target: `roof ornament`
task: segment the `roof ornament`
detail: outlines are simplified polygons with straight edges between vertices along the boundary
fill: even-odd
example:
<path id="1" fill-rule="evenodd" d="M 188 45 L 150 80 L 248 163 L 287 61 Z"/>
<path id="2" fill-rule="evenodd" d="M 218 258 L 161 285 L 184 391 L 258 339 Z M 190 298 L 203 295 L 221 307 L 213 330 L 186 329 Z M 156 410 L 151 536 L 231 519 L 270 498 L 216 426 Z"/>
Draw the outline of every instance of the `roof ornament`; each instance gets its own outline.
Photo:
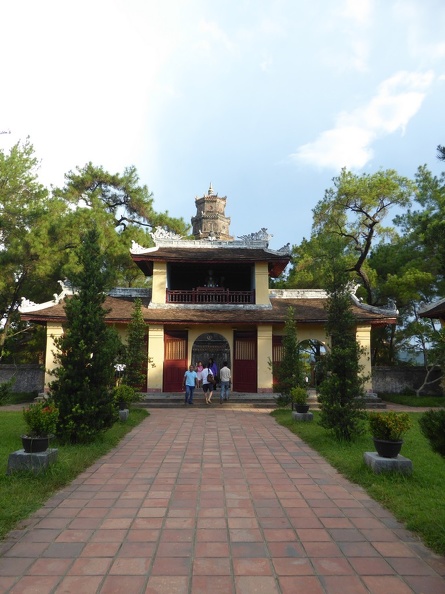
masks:
<path id="1" fill-rule="evenodd" d="M 269 241 L 274 235 L 267 233 L 267 228 L 262 228 L 261 230 L 255 233 L 252 233 L 248 235 L 238 236 L 238 239 L 242 240 L 247 244 L 255 242 L 263 241 L 267 242 L 267 247 Z"/>
<path id="2" fill-rule="evenodd" d="M 142 253 L 146 252 L 147 248 L 142 247 L 141 245 L 136 242 L 137 241 L 132 240 L 132 246 L 130 251 L 135 254 Z"/>
<path id="3" fill-rule="evenodd" d="M 216 195 L 214 193 L 214 192 L 211 181 L 209 187 L 208 192 L 208 196 Z"/>
<path id="4" fill-rule="evenodd" d="M 149 232 L 149 234 L 152 238 L 155 243 L 159 240 L 164 240 L 174 241 L 182 239 L 182 236 L 174 233 L 174 232 L 168 230 L 161 226 L 157 226 L 154 232 Z"/>

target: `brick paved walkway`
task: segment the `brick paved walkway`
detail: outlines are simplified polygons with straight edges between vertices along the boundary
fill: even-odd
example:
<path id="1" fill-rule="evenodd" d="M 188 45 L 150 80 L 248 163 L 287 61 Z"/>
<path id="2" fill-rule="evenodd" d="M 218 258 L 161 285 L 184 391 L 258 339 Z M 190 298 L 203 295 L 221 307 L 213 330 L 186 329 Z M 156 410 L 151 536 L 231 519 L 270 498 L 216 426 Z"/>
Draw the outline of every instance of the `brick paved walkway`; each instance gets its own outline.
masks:
<path id="1" fill-rule="evenodd" d="M 445 559 L 432 554 L 363 491 L 340 476 L 322 458 L 263 411 L 222 409 L 216 404 L 209 409 L 152 410 L 151 416 L 122 440 L 121 444 L 49 501 L 30 521 L 26 529 L 14 532 L 3 545 L 0 561 L 0 592 L 13 594 L 236 594 L 445 594 Z"/>

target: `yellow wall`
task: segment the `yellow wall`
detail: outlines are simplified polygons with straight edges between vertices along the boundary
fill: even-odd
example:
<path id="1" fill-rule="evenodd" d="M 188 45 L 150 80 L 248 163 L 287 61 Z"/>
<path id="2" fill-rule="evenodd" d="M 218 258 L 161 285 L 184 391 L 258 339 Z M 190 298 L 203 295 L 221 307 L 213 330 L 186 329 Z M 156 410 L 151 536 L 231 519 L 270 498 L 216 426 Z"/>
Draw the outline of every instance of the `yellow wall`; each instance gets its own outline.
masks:
<path id="1" fill-rule="evenodd" d="M 188 351 L 187 356 L 188 364 L 194 363 L 195 365 L 196 361 L 191 360 L 192 355 L 192 351 L 193 345 L 197 338 L 203 334 L 211 333 L 215 333 L 219 334 L 224 337 L 227 341 L 229 345 L 231 356 L 232 361 L 233 359 L 233 329 L 226 326 L 215 324 L 211 325 L 207 324 L 200 326 L 194 326 L 188 329 Z"/>
<path id="2" fill-rule="evenodd" d="M 49 383 L 55 380 L 55 376 L 51 373 L 57 366 L 54 360 L 53 352 L 57 351 L 55 344 L 55 339 L 59 337 L 63 334 L 63 330 L 62 325 L 48 322 L 47 325 L 47 338 L 45 358 L 45 381 L 44 390 L 46 393 L 49 389 Z"/>
<path id="3" fill-rule="evenodd" d="M 164 329 L 162 325 L 150 325 L 148 331 L 148 354 L 149 358 L 147 374 L 147 383 L 149 392 L 157 392 L 162 391 L 163 379 L 164 346 Z"/>
<path id="4" fill-rule="evenodd" d="M 164 329 L 162 325 L 149 325 L 148 330 L 148 353 L 149 359 L 147 373 L 148 392 L 162 392 L 163 380 L 164 346 Z M 257 335 L 257 385 L 259 393 L 272 392 L 272 372 L 268 362 L 272 360 L 272 337 L 275 332 L 271 325 L 259 325 Z M 206 325 L 194 326 L 188 329 L 188 362 L 196 363 L 191 360 L 193 344 L 198 337 L 204 333 L 213 332 L 221 335 L 228 341 L 232 362 L 234 357 L 233 328 L 216 324 L 210 326 Z M 54 360 L 53 353 L 56 349 L 54 340 L 62 334 L 63 330 L 61 324 L 47 323 L 47 340 L 45 366 L 45 388 L 47 392 L 49 383 L 55 379 L 51 372 L 56 366 Z M 359 363 L 363 366 L 363 375 L 370 376 L 365 385 L 365 389 L 372 389 L 370 350 L 370 325 L 357 326 L 356 334 L 357 342 L 366 350 Z M 311 325 L 297 326 L 297 332 L 299 341 L 311 339 L 319 341 L 329 346 L 323 325 Z M 125 325 L 120 325 L 116 328 L 121 338 L 125 343 L 127 335 L 127 329 Z M 276 330 L 276 334 L 283 334 L 283 329 Z"/>
<path id="5" fill-rule="evenodd" d="M 257 262 L 255 265 L 255 303 L 257 304 L 270 305 L 269 290 L 269 280 L 268 267 L 267 263 L 261 263 Z"/>
<path id="6" fill-rule="evenodd" d="M 166 300 L 167 278 L 167 264 L 164 262 L 155 262 L 153 267 L 152 288 L 152 302 L 159 304 L 164 304 Z"/>
<path id="7" fill-rule="evenodd" d="M 272 371 L 269 363 L 272 361 L 272 325 L 263 325 L 258 327 L 257 336 L 257 389 L 258 393 L 265 393 L 272 392 L 273 388 L 272 381 Z"/>

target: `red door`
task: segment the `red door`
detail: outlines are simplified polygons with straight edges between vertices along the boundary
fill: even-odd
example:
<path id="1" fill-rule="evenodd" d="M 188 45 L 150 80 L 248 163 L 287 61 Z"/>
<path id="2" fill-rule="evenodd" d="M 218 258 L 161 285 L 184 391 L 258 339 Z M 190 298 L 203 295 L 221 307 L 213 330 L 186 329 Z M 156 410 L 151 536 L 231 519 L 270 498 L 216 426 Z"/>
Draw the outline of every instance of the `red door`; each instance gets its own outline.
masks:
<path id="1" fill-rule="evenodd" d="M 184 374 L 187 369 L 187 332 L 165 332 L 164 339 L 164 359 L 163 382 L 163 392 L 180 392 L 182 388 Z"/>
<path id="2" fill-rule="evenodd" d="M 251 332 L 235 332 L 234 341 L 233 382 L 233 390 L 237 392 L 253 393 L 257 393 L 257 340 L 256 331 Z"/>

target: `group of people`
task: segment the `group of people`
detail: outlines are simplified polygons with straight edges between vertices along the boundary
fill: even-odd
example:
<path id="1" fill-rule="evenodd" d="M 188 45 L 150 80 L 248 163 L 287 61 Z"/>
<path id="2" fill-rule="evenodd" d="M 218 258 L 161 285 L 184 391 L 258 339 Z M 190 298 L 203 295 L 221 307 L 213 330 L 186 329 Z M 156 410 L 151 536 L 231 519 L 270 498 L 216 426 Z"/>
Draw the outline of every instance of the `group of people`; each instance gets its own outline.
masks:
<path id="1" fill-rule="evenodd" d="M 204 393 L 206 404 L 210 406 L 213 393 L 216 387 L 218 378 L 220 383 L 220 404 L 229 399 L 230 386 L 231 380 L 231 372 L 226 360 L 218 373 L 218 367 L 212 358 L 210 358 L 205 368 L 200 360 L 196 365 L 191 364 L 184 375 L 183 384 L 185 391 L 185 404 L 193 404 L 194 390 L 201 387 Z"/>

